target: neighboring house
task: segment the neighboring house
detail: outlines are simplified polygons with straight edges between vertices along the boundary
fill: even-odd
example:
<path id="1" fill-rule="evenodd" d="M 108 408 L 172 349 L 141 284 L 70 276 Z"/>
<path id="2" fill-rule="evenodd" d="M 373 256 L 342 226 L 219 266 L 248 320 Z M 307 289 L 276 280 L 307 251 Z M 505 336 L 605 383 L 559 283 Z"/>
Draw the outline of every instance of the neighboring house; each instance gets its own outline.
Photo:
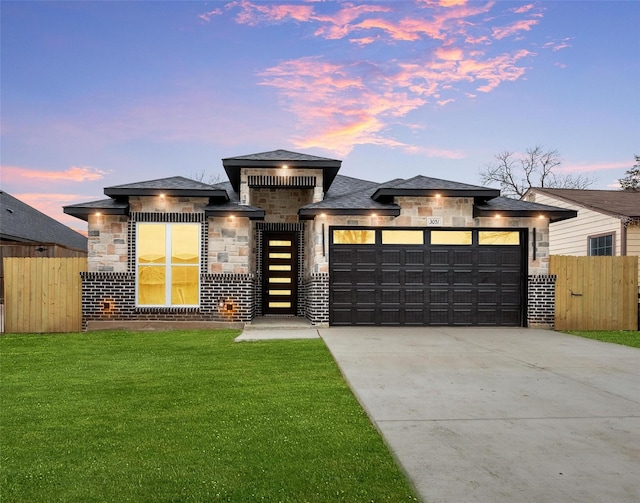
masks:
<path id="1" fill-rule="evenodd" d="M 87 256 L 87 237 L 77 232 L 3 191 L 0 191 L 0 277 L 3 281 L 0 285 L 0 295 L 3 299 L 4 289 L 3 257 L 70 257 Z"/>
<path id="2" fill-rule="evenodd" d="M 523 200 L 562 207 L 577 212 L 577 218 L 557 222 L 550 224 L 550 254 L 588 256 L 599 255 L 622 256 L 640 256 L 640 192 L 633 191 L 531 188 L 524 196 Z"/>
<path id="3" fill-rule="evenodd" d="M 553 278 L 548 275 L 548 223 L 575 217 L 576 211 L 500 197 L 498 190 L 422 176 L 379 183 L 338 175 L 342 161 L 281 150 L 272 151 L 222 160 L 229 182 L 209 185 L 178 176 L 105 188 L 108 199 L 64 207 L 65 212 L 89 222 L 89 272 L 83 274 L 83 314 L 86 328 L 104 327 L 125 322 L 143 323 L 163 321 L 173 323 L 249 322 L 257 316 L 301 316 L 316 324 L 345 325 L 553 325 Z"/>

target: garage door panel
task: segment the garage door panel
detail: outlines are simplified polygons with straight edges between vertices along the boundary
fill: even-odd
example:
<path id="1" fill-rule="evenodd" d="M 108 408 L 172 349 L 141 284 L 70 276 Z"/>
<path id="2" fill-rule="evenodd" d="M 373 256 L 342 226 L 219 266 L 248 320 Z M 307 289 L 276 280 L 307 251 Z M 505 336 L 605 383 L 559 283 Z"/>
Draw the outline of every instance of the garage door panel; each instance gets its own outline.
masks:
<path id="1" fill-rule="evenodd" d="M 393 250 L 383 250 L 381 255 L 381 259 L 383 264 L 394 265 L 401 265 L 401 256 L 402 254 L 400 250 L 395 249 Z"/>
<path id="2" fill-rule="evenodd" d="M 479 244 L 477 230 L 468 231 L 474 238 L 461 244 L 442 244 L 430 245 L 429 230 L 425 230 L 425 244 L 383 244 L 383 240 L 377 235 L 376 244 L 358 244 L 330 247 L 330 286 L 333 290 L 330 296 L 330 323 L 353 325 L 520 325 L 523 319 L 524 251 L 524 244 L 509 245 Z"/>
<path id="3" fill-rule="evenodd" d="M 386 268 L 386 267 L 381 270 L 381 276 L 380 280 L 382 285 L 400 285 L 401 283 L 400 272 L 402 271 L 398 268 Z"/>
<path id="4" fill-rule="evenodd" d="M 429 254 L 430 256 L 430 261 L 429 261 L 431 265 L 450 265 L 449 254 L 450 256 L 449 250 L 444 249 L 442 250 L 430 250 Z"/>
<path id="5" fill-rule="evenodd" d="M 376 325 L 376 309 L 370 309 L 366 308 L 362 309 L 353 310 L 353 315 L 355 319 L 355 324 L 360 325 Z"/>
<path id="6" fill-rule="evenodd" d="M 424 265 L 425 263 L 425 254 L 424 250 L 407 249 L 405 252 L 405 264 L 409 265 L 413 265 L 417 264 Z"/>
<path id="7" fill-rule="evenodd" d="M 466 284 L 471 285 L 473 277 L 471 269 L 454 269 L 453 272 L 453 284 L 457 285 L 461 285 Z"/>
<path id="8" fill-rule="evenodd" d="M 418 285 L 416 284 L 424 285 L 424 270 L 417 270 L 409 269 L 405 271 L 404 282 L 405 285 Z"/>
<path id="9" fill-rule="evenodd" d="M 405 292 L 405 305 L 411 305 L 415 304 L 419 305 L 423 305 L 425 300 L 424 290 L 420 289 L 407 289 L 403 292 Z"/>
<path id="10" fill-rule="evenodd" d="M 358 306 L 364 306 L 368 304 L 375 307 L 376 301 L 376 290 L 372 289 L 356 289 L 354 297 Z"/>
<path id="11" fill-rule="evenodd" d="M 375 249 L 356 249 L 356 253 L 355 262 L 356 264 L 367 265 L 376 265 L 376 253 Z"/>

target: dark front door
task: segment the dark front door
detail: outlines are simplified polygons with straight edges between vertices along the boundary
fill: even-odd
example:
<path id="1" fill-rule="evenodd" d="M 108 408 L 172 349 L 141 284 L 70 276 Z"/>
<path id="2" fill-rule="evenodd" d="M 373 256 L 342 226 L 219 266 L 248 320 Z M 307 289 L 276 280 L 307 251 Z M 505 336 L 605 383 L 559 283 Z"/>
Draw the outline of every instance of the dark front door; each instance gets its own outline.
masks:
<path id="1" fill-rule="evenodd" d="M 263 258 L 263 314 L 267 315 L 271 314 L 296 315 L 296 303 L 297 291 L 296 287 L 297 269 L 297 245 L 295 232 L 264 232 Z"/>

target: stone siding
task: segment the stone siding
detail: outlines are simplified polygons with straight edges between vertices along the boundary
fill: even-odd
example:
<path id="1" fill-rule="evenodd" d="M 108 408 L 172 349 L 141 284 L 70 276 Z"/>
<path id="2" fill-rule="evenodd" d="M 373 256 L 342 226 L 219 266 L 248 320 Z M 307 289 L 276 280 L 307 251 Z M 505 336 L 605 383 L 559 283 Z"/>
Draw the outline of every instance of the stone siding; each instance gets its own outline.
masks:
<path id="1" fill-rule="evenodd" d="M 88 221 L 88 270 L 92 272 L 126 272 L 128 268 L 128 217 L 116 215 L 90 215 Z"/>
<path id="2" fill-rule="evenodd" d="M 208 237 L 209 245 L 208 254 L 209 272 L 213 274 L 248 274 L 250 270 L 250 259 L 249 255 L 251 226 L 249 220 L 245 218 L 226 217 L 209 218 L 209 232 Z"/>

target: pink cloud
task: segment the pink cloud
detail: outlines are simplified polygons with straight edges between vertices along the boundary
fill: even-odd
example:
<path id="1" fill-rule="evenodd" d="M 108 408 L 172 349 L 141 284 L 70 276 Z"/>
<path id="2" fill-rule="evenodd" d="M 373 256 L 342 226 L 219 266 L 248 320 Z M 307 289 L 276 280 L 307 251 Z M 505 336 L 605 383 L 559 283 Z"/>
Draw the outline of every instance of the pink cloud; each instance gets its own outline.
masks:
<path id="1" fill-rule="evenodd" d="M 80 182 L 100 180 L 107 172 L 95 168 L 74 166 L 64 171 L 46 170 L 42 170 L 13 166 L 2 166 L 3 178 L 7 181 L 12 181 L 23 180 L 27 178 L 50 181 L 51 182 Z"/>
<path id="2" fill-rule="evenodd" d="M 538 20 L 532 19 L 527 20 L 520 20 L 513 23 L 507 26 L 493 28 L 493 34 L 494 38 L 499 40 L 516 34 L 523 31 L 530 31 L 532 27 L 538 24 Z"/>
<path id="3" fill-rule="evenodd" d="M 226 4 L 225 9 L 234 14 L 238 23 L 252 25 L 291 21 L 310 24 L 315 36 L 330 40 L 346 39 L 355 50 L 363 53 L 340 62 L 312 56 L 282 62 L 260 72 L 260 84 L 275 89 L 281 106 L 295 117 L 298 134 L 297 142 L 299 147 L 318 147 L 346 153 L 358 144 L 373 144 L 405 149 L 410 147 L 389 137 L 390 125 L 427 104 L 444 106 L 456 100 L 456 94 L 471 99 L 494 90 L 504 82 L 513 82 L 523 77 L 527 70 L 521 61 L 536 55 L 525 48 L 514 48 L 512 39 L 507 49 L 500 49 L 500 40 L 529 32 L 539 23 L 541 8 L 531 3 L 514 8 L 493 0 L 468 2 L 464 0 L 422 0 L 409 7 L 405 2 L 372 3 L 356 5 L 352 3 L 310 2 L 302 4 L 254 3 L 248 0 L 240 0 Z M 381 46 L 387 51 L 402 47 L 383 61 L 371 54 Z"/>
<path id="4" fill-rule="evenodd" d="M 546 49 L 550 49 L 555 52 L 572 46 L 569 44 L 570 38 L 566 38 L 561 41 L 557 42 L 549 42 L 544 44 L 543 47 Z"/>

